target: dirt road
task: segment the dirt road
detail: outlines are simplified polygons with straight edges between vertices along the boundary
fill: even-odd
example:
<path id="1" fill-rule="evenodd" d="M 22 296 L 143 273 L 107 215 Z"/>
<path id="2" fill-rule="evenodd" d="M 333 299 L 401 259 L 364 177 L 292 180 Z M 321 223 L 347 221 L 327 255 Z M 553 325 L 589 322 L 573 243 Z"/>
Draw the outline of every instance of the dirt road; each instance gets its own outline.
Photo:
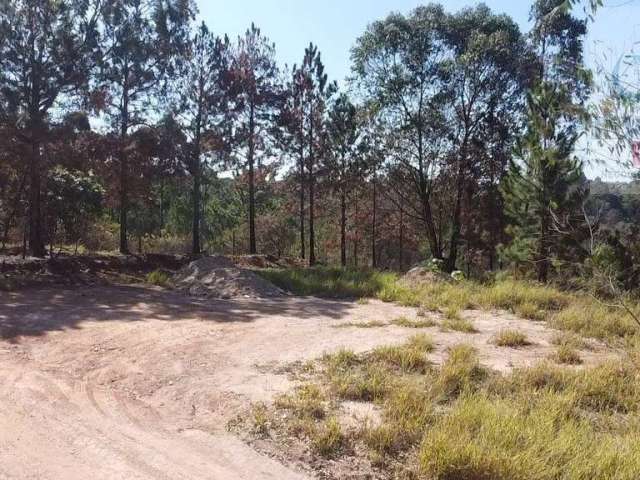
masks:
<path id="1" fill-rule="evenodd" d="M 414 310 L 375 301 L 368 304 L 287 297 L 269 300 L 197 301 L 175 293 L 140 287 L 95 287 L 76 289 L 27 290 L 16 293 L 0 293 L 0 479 L 92 480 L 109 479 L 205 479 L 298 480 L 307 475 L 258 453 L 225 430 L 226 423 L 254 401 L 267 400 L 292 385 L 277 367 L 296 360 L 312 359 L 343 346 L 362 352 L 377 345 L 401 342 L 416 331 L 392 326 L 381 328 L 334 328 L 346 322 L 389 321 L 402 315 L 414 317 Z M 552 334 L 541 324 L 477 313 L 475 321 L 480 333 L 473 336 L 431 329 L 439 349 L 432 356 L 437 363 L 448 345 L 467 340 L 482 348 L 481 355 L 487 364 L 502 369 L 543 357 L 551 350 L 546 339 Z M 513 323 L 526 330 L 529 337 L 537 340 L 537 347 L 507 353 L 487 344 L 493 331 Z"/>
<path id="2" fill-rule="evenodd" d="M 198 302 L 176 294 L 135 287 L 104 287 L 79 290 L 31 290 L 12 294 L 0 293 L 0 479 L 174 479 L 302 479 L 306 476 L 257 453 L 225 430 L 226 423 L 251 401 L 267 399 L 290 386 L 286 376 L 273 373 L 275 364 L 318 356 L 340 344 L 364 350 L 380 342 L 399 340 L 410 333 L 399 331 L 381 338 L 365 331 L 354 332 L 330 327 L 338 321 L 392 316 L 403 311 L 399 307 L 359 305 L 310 299 L 285 298 L 273 301 L 218 301 Z"/>

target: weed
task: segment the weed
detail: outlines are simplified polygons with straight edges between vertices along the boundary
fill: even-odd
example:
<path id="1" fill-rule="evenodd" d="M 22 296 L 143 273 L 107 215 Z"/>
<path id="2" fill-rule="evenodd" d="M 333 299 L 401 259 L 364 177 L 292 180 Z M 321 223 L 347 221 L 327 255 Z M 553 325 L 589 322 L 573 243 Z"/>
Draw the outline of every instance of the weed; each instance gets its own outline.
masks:
<path id="1" fill-rule="evenodd" d="M 402 327 L 407 328 L 414 328 L 416 329 L 432 327 L 438 324 L 434 320 L 427 318 L 414 319 L 410 319 L 406 317 L 400 317 L 393 320 L 391 324 Z"/>
<path id="2" fill-rule="evenodd" d="M 146 278 L 146 283 L 162 287 L 168 287 L 172 284 L 171 278 L 168 273 L 162 270 L 155 270 L 149 273 Z"/>
<path id="3" fill-rule="evenodd" d="M 555 353 L 550 357 L 558 363 L 563 364 L 574 365 L 578 365 L 582 363 L 582 360 L 578 351 L 566 343 L 558 346 Z"/>
<path id="4" fill-rule="evenodd" d="M 507 329 L 503 329 L 492 339 L 492 343 L 498 346 L 503 347 L 508 347 L 517 348 L 526 346 L 530 344 L 525 334 L 519 331 L 515 330 Z"/>
<path id="5" fill-rule="evenodd" d="M 472 322 L 467 319 L 459 318 L 455 319 L 445 319 L 441 324 L 442 330 L 450 330 L 457 331 L 465 333 L 478 333 L 478 331 L 475 327 Z"/>
<path id="6" fill-rule="evenodd" d="M 311 442 L 313 450 L 321 456 L 330 458 L 336 456 L 344 446 L 345 438 L 338 420 L 334 418 L 330 418 L 315 431 L 312 435 Z"/>

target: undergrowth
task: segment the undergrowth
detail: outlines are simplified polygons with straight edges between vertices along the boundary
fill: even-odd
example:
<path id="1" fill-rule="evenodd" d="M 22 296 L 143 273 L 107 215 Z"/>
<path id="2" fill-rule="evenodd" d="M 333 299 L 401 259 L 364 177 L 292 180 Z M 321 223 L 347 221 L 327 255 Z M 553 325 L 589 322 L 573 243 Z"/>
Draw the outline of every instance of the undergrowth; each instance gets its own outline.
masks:
<path id="1" fill-rule="evenodd" d="M 271 414 L 281 422 L 279 426 L 307 442 L 317 456 L 336 459 L 346 455 L 348 464 L 358 464 L 348 456 L 362 455 L 392 478 L 420 478 L 442 480 L 514 479 L 563 480 L 607 479 L 612 480 L 633 480 L 640 470 L 640 349 L 631 349 L 628 356 L 590 369 L 577 370 L 546 362 L 503 375 L 483 367 L 474 348 L 464 344 L 449 348 L 440 367 L 428 363 L 427 354 L 434 348 L 429 336 L 419 335 L 404 345 L 385 347 L 360 355 L 345 349 L 322 358 L 319 372 L 313 382 L 278 400 Z M 349 400 L 373 402 L 380 411 L 380 420 L 346 428 L 340 421 L 340 403 Z M 561 347 L 573 348 L 577 340 L 568 336 L 553 341 Z M 274 424 L 261 414 L 256 417 L 261 426 Z"/>
<path id="2" fill-rule="evenodd" d="M 503 310 L 533 321 L 547 321 L 553 328 L 603 340 L 624 339 L 637 334 L 639 329 L 626 312 L 601 303 L 589 295 L 573 292 L 562 291 L 554 287 L 526 281 L 504 280 L 485 284 L 469 281 L 447 282 L 434 281 L 410 285 L 404 282 L 394 273 L 376 271 L 371 269 L 346 269 L 320 267 L 311 269 L 267 270 L 259 273 L 281 287 L 300 295 L 316 295 L 332 297 L 372 298 L 419 308 L 418 312 L 427 318 L 429 312 L 439 312 L 446 318 L 443 327 L 453 329 L 460 327 L 464 331 L 465 324 L 459 321 L 461 312 L 468 309 Z M 402 321 L 394 323 L 404 326 L 419 326 Z"/>

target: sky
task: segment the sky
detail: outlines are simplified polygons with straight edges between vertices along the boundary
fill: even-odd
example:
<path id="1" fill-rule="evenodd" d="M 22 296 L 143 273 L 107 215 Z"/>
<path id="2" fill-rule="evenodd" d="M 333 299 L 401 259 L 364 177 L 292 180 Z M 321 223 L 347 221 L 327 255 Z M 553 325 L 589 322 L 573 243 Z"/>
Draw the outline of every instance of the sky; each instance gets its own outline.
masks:
<path id="1" fill-rule="evenodd" d="M 330 79 L 341 81 L 349 75 L 351 66 L 350 51 L 356 40 L 371 22 L 383 18 L 392 11 L 408 13 L 417 6 L 428 3 L 415 0 L 197 0 L 200 16 L 214 32 L 220 35 L 227 34 L 233 39 L 244 32 L 253 22 L 275 43 L 278 60 L 281 65 L 300 63 L 306 46 L 311 42 L 319 47 Z M 604 6 L 597 13 L 585 41 L 585 52 L 588 65 L 595 69 L 600 65 L 611 71 L 619 58 L 633 49 L 640 50 L 640 0 L 604 0 Z M 532 0 L 484 0 L 494 12 L 508 14 L 518 23 L 524 32 L 529 30 L 529 11 Z M 480 3 L 472 0 L 441 0 L 440 2 L 448 11 L 452 12 Z M 601 166 L 591 170 L 591 176 L 616 177 L 621 173 L 605 171 Z"/>

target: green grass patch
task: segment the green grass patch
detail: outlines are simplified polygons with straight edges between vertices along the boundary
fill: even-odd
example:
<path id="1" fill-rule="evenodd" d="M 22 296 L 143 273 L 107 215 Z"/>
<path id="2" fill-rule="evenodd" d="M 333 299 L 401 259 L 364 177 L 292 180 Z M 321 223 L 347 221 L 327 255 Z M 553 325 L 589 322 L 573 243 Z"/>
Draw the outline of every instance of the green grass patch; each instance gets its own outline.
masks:
<path id="1" fill-rule="evenodd" d="M 304 296 L 313 295 L 336 298 L 359 298 L 362 303 L 362 297 L 375 297 L 381 292 L 395 285 L 398 277 L 395 273 L 381 272 L 371 269 L 349 269 L 322 267 L 314 268 L 280 269 L 271 269 L 259 271 L 257 273 L 278 286 L 295 294 Z"/>

